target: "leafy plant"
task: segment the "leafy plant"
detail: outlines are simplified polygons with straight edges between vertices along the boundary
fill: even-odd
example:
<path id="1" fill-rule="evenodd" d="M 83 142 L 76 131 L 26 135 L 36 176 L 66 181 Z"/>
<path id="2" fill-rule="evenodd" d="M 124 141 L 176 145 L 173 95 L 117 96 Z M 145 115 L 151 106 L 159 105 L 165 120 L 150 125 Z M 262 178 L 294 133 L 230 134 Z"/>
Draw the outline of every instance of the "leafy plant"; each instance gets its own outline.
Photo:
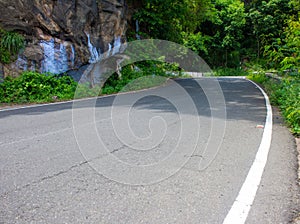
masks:
<path id="1" fill-rule="evenodd" d="M 49 102 L 59 100 L 72 99 L 74 95 L 74 92 L 78 84 L 71 78 L 67 76 L 57 77 L 59 76 L 48 75 L 42 74 L 35 72 L 23 72 L 19 77 L 12 79 L 14 78 L 7 77 L 4 82 L 0 84 L 0 103 L 21 103 L 44 102 Z"/>
<path id="2" fill-rule="evenodd" d="M 247 76 L 247 78 L 255 82 L 260 84 L 264 84 L 268 79 L 268 77 L 264 74 L 266 73 L 260 72 L 258 73 L 251 73 L 251 74 Z"/>
<path id="3" fill-rule="evenodd" d="M 300 17 L 296 20 L 290 19 L 288 22 L 288 26 L 285 30 L 285 36 L 286 36 L 284 40 L 286 44 L 282 47 L 281 51 L 284 56 L 281 62 L 280 63 L 281 67 L 283 70 L 288 69 L 292 69 L 299 68 L 300 66 Z"/>
<path id="4" fill-rule="evenodd" d="M 5 49 L 6 49 L 13 54 L 17 54 L 21 48 L 22 49 L 24 46 L 24 39 L 20 34 L 13 32 L 4 32 L 1 37 L 1 47 Z"/>
<path id="5" fill-rule="evenodd" d="M 3 64 L 7 64 L 11 62 L 11 56 L 10 52 L 4 49 L 0 46 L 0 62 L 5 63 Z"/>
<path id="6" fill-rule="evenodd" d="M 25 42 L 24 37 L 19 34 L 15 32 L 7 31 L 0 29 L 0 53 L 1 55 L 0 60 L 1 62 L 6 64 L 11 62 L 12 59 L 16 58 L 16 57 L 20 50 L 24 48 L 25 44 Z"/>
<path id="7" fill-rule="evenodd" d="M 202 35 L 200 32 L 196 33 L 197 34 L 183 32 L 183 44 L 186 48 L 187 47 L 195 52 L 200 55 L 205 56 L 203 55 L 208 56 L 208 50 L 206 46 L 206 43 L 211 39 L 209 38 L 211 37 Z"/>

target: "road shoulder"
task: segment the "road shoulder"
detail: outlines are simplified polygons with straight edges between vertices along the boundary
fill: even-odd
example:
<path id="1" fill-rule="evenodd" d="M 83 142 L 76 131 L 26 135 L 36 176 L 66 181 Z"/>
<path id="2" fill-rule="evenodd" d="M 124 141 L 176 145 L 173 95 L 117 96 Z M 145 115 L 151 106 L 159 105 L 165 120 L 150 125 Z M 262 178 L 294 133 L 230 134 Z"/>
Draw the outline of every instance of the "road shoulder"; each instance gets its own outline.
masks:
<path id="1" fill-rule="evenodd" d="M 300 189 L 300 138 L 296 138 L 295 140 L 296 140 L 297 149 L 298 155 L 298 186 Z M 295 223 L 293 224 L 300 224 L 300 211 L 299 213 L 296 218 L 295 218 L 293 222 Z"/>
<path id="2" fill-rule="evenodd" d="M 246 223 L 287 223 L 287 219 L 291 223 L 299 213 L 300 192 L 298 182 L 298 162 L 297 158 L 298 154 L 294 138 L 286 127 L 283 119 L 277 107 L 273 107 L 273 134 L 271 147 L 267 164 L 254 202 Z"/>

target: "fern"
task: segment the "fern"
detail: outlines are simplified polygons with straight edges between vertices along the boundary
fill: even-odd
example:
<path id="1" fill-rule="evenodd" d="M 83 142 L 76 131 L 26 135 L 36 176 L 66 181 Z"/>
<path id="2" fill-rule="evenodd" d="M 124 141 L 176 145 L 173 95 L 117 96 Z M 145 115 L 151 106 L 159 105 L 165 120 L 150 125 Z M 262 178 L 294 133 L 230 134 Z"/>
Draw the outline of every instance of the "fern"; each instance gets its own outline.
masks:
<path id="1" fill-rule="evenodd" d="M 17 55 L 21 49 L 22 50 L 25 46 L 25 42 L 24 37 L 19 34 L 15 32 L 7 31 L 0 29 L 0 50 L 1 54 L 0 61 L 3 63 L 10 63 L 12 58 L 17 56 Z"/>

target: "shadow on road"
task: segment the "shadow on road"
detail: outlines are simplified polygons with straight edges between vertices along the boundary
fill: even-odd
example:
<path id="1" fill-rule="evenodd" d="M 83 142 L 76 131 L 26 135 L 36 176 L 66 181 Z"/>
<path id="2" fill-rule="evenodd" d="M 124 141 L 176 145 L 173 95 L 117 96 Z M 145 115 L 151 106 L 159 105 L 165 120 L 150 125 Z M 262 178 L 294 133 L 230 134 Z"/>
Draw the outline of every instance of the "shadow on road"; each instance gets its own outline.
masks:
<path id="1" fill-rule="evenodd" d="M 256 122 L 264 122 L 266 114 L 265 101 L 263 96 L 258 88 L 247 80 L 241 79 L 233 79 L 219 78 L 218 80 L 224 95 L 226 105 L 227 119 L 232 120 L 246 120 Z M 168 86 L 173 84 L 168 85 L 147 91 L 148 96 L 142 98 L 134 104 L 135 109 L 154 110 L 158 113 L 163 112 L 178 113 L 175 107 L 167 100 L 157 96 L 155 93 L 159 91 L 168 91 Z M 185 90 L 192 98 L 200 116 L 204 116 L 211 117 L 211 110 L 205 93 L 195 80 L 191 79 L 176 79 L 175 82 L 185 89 Z M 71 110 L 73 105 L 72 101 L 67 103 L 57 104 L 53 104 L 42 106 L 25 108 L 21 109 L 4 111 L 0 111 L 0 119 L 8 116 L 23 115 L 39 115 L 56 111 Z M 116 96 L 105 96 L 97 99 L 95 107 L 97 108 L 110 107 L 113 105 Z M 90 107 L 93 100 L 87 100 L 80 101 L 80 107 Z M 116 106 L 132 106 L 125 103 L 121 105 L 119 104 Z M 141 94 L 139 92 L 129 94 Z M 128 96 L 128 94 L 124 94 L 124 96 Z M 176 92 L 172 93 L 176 95 Z M 184 111 L 180 111 L 181 114 Z"/>

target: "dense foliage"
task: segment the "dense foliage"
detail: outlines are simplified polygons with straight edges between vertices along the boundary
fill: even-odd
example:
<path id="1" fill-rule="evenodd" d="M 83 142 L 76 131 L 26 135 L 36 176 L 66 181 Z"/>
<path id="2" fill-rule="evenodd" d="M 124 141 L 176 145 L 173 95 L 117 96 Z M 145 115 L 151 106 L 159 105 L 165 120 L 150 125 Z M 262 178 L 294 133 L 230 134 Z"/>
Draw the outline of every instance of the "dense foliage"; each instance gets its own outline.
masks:
<path id="1" fill-rule="evenodd" d="M 164 39 L 177 42 L 185 45 L 198 53 L 213 67 L 238 67 L 243 63 L 251 61 L 259 62 L 266 68 L 287 69 L 299 67 L 299 54 L 300 50 L 299 45 L 299 14 L 300 3 L 296 0 L 271 0 L 267 1 L 259 0 L 242 1 L 238 0 L 177 0 L 173 1 L 165 0 L 143 0 L 138 2 L 140 6 L 134 15 L 134 19 L 138 20 L 140 24 L 140 35 L 145 38 L 155 38 Z"/>
<path id="2" fill-rule="evenodd" d="M 17 78 L 13 78 L 7 77 L 4 82 L 0 84 L 0 103 L 18 103 L 41 102 L 50 102 L 59 99 L 59 100 L 72 99 L 76 88 L 77 84 L 71 77 L 65 76 L 60 77 L 51 75 L 46 75 L 34 72 L 25 72 Z"/>
<path id="3" fill-rule="evenodd" d="M 192 0 L 194 1 L 186 0 L 143 0 L 139 2 L 142 7 L 137 9 L 133 19 L 137 19 L 141 25 L 141 32 L 142 36 L 173 41 L 180 43 L 183 41 L 182 36 L 182 32 L 194 33 L 197 29 L 201 22 L 207 19 L 214 19 L 210 14 L 214 14 L 214 8 L 209 0 Z"/>

